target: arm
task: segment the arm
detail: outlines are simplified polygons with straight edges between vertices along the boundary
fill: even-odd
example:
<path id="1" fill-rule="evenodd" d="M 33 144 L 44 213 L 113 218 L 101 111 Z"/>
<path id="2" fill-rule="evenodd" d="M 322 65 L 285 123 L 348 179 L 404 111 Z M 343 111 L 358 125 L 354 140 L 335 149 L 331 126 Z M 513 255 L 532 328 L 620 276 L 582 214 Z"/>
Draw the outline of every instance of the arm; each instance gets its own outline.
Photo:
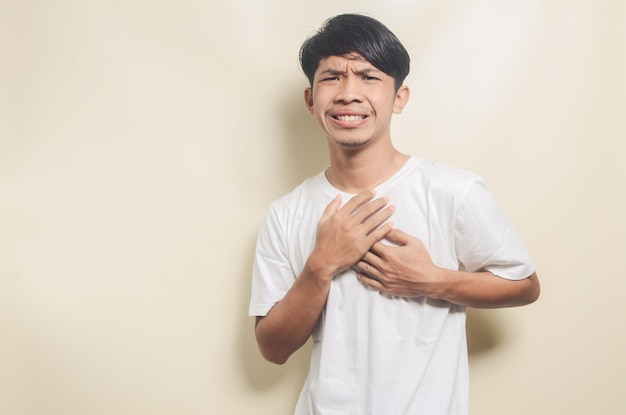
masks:
<path id="1" fill-rule="evenodd" d="M 394 206 L 387 206 L 387 199 L 383 198 L 372 200 L 375 192 L 371 191 L 356 195 L 340 209 L 341 200 L 339 195 L 327 206 L 318 224 L 315 245 L 301 273 L 285 296 L 264 317 L 257 317 L 255 331 L 258 345 L 261 353 L 266 359 L 275 363 L 282 364 L 307 341 L 313 330 L 325 305 L 333 277 L 342 271 L 352 266 L 378 241 L 391 229 L 392 223 L 382 224 L 393 214 Z"/>
<path id="2" fill-rule="evenodd" d="M 510 280 L 499 277 L 490 272 L 479 272 L 475 273 L 443 270 L 445 275 L 441 278 L 447 282 L 447 288 L 440 297 L 453 303 L 475 308 L 496 308 L 522 306 L 532 303 L 538 299 L 540 292 L 540 286 L 536 272 L 521 280 Z"/>
<path id="3" fill-rule="evenodd" d="M 528 304 L 537 300 L 540 290 L 538 278 L 535 272 L 523 280 L 508 280 L 497 276 L 489 272 L 467 272 L 444 269 L 434 264 L 421 241 L 399 230 L 394 229 L 385 237 L 397 246 L 388 246 L 377 242 L 355 267 L 359 279 L 365 284 L 387 294 L 408 297 L 426 296 L 431 298 L 444 300 L 464 306 L 479 308 L 492 308 L 518 306 Z"/>

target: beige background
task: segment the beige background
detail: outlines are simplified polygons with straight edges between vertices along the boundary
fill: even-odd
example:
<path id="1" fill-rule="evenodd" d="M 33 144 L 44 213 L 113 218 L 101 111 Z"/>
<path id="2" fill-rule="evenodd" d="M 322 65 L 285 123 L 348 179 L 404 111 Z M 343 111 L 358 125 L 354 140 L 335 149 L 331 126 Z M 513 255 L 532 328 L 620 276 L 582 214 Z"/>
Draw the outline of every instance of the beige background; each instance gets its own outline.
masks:
<path id="1" fill-rule="evenodd" d="M 509 214 L 535 260 L 543 288 L 541 301 L 527 308 L 470 312 L 473 414 L 626 414 L 626 376 L 624 307 L 626 227 L 624 193 L 626 138 L 626 9 L 622 1 L 585 0 L 369 1 L 118 1 L 2 1 L 0 21 L 0 415 L 201 414 L 289 414 L 307 368 L 306 349 L 279 368 L 263 361 L 257 353 L 247 312 L 250 268 L 257 228 L 269 203 L 327 164 L 324 142 L 300 98 L 306 82 L 296 63 L 301 41 L 328 16 L 347 11 L 367 12 L 382 20 L 399 36 L 413 57 L 412 72 L 407 81 L 414 94 L 405 112 L 394 120 L 393 135 L 397 146 L 405 152 L 475 171 L 485 177 L 497 199 Z"/>

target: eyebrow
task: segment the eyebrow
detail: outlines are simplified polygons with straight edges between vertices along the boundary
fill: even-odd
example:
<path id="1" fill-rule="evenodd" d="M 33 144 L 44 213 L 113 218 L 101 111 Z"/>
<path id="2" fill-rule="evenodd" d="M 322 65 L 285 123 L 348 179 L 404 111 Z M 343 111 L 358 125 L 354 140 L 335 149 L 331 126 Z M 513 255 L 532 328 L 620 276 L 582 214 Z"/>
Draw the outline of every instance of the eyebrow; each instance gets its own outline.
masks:
<path id="1" fill-rule="evenodd" d="M 331 68 L 325 70 L 320 73 L 320 75 L 332 75 L 336 76 L 339 75 L 343 75 L 347 72 L 346 71 L 341 69 L 335 69 Z M 367 75 L 373 73 L 380 73 L 381 71 L 375 68 L 369 67 L 361 69 L 360 69 L 354 72 L 358 75 Z"/>

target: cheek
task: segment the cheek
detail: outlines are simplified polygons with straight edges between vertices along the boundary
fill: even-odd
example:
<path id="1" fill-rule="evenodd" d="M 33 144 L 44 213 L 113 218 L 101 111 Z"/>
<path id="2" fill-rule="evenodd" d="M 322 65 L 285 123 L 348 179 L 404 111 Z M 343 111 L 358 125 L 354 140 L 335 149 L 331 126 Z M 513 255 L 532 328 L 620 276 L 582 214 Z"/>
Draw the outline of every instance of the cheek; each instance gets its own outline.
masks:
<path id="1" fill-rule="evenodd" d="M 381 108 L 393 108 L 396 102 L 396 97 L 394 93 L 394 95 L 390 95 L 387 93 L 380 91 L 369 94 L 370 101 L 375 105 Z"/>
<path id="2" fill-rule="evenodd" d="M 327 97 L 321 94 L 317 95 L 313 98 L 313 104 L 312 109 L 313 113 L 319 116 L 323 116 L 328 107 L 328 102 L 329 102 Z"/>

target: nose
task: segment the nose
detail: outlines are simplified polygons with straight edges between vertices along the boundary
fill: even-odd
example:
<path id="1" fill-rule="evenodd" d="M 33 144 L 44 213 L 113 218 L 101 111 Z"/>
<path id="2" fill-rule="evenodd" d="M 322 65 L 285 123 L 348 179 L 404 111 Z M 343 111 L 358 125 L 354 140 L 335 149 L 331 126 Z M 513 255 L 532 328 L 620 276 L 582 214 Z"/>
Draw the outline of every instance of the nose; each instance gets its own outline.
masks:
<path id="1" fill-rule="evenodd" d="M 361 102 L 362 98 L 360 87 L 359 83 L 357 78 L 353 76 L 347 76 L 342 79 L 341 83 L 336 95 L 335 101 L 342 103 Z"/>

